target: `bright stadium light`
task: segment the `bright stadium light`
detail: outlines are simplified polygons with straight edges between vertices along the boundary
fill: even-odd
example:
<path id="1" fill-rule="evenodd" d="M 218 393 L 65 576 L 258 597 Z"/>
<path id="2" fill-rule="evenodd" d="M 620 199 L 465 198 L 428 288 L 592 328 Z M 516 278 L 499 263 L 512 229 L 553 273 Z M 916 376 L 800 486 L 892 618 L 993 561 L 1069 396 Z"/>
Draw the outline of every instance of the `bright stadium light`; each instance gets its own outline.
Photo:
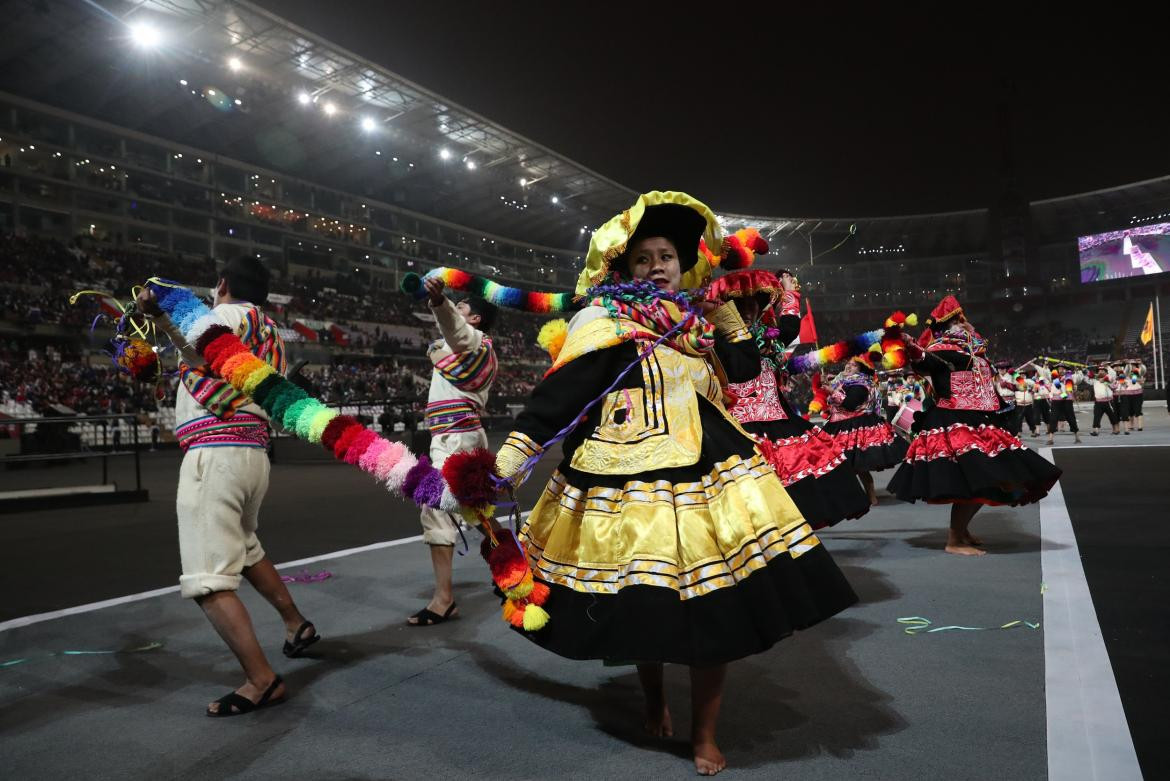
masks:
<path id="1" fill-rule="evenodd" d="M 370 117 L 365 117 L 361 119 L 360 125 L 362 130 L 366 132 L 373 132 L 376 128 L 376 123 L 374 119 Z"/>
<path id="2" fill-rule="evenodd" d="M 311 98 L 309 94 L 303 91 L 297 94 L 297 98 L 298 102 L 302 105 L 307 105 L 311 102 Z"/>
<path id="3" fill-rule="evenodd" d="M 332 116 L 336 114 L 337 108 L 335 104 L 331 102 L 325 102 L 322 108 L 324 112 L 327 116 Z"/>
<path id="4" fill-rule="evenodd" d="M 446 148 L 442 148 L 439 152 L 440 158 L 444 160 L 449 160 L 452 155 L 450 151 Z"/>
<path id="5" fill-rule="evenodd" d="M 236 57 L 233 57 L 228 60 L 228 64 L 230 71 L 237 72 L 242 69 L 243 65 L 240 59 Z"/>
<path id="6" fill-rule="evenodd" d="M 137 45 L 143 48 L 155 48 L 161 44 L 163 37 L 159 30 L 151 24 L 144 22 L 139 22 L 130 25 L 130 32 L 131 40 Z"/>
<path id="7" fill-rule="evenodd" d="M 468 170 L 475 170 L 477 166 L 473 160 L 466 160 L 466 166 Z"/>
<path id="8" fill-rule="evenodd" d="M 555 195 L 551 197 L 551 203 L 555 205 L 559 203 L 559 198 Z"/>

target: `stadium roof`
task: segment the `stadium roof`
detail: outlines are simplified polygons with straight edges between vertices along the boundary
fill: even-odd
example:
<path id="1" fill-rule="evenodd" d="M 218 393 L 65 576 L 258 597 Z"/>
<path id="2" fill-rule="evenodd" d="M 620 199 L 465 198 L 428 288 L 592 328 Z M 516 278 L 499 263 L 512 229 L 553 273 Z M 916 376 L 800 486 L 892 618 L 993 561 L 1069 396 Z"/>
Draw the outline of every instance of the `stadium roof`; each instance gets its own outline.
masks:
<path id="1" fill-rule="evenodd" d="M 243 0 L 99 0 L 75 2 L 50 1 L 9 7 L 4 38 L 0 42 L 0 89 L 121 125 L 497 235 L 568 250 L 583 250 L 589 230 L 630 204 L 636 192 L 274 14 Z M 986 246 L 987 209 L 948 213 L 859 219 L 824 219 L 723 215 L 726 228 L 754 226 L 777 242 L 800 238 L 817 252 L 855 232 L 859 248 L 889 246 L 912 234 L 917 254 L 952 254 Z M 1043 202 L 1038 218 L 1062 231 L 1070 218 L 1087 216 L 1086 209 L 1114 215 L 1134 199 L 1129 187 L 1099 193 Z M 1138 184 L 1151 202 L 1164 198 L 1168 180 Z M 1108 201 L 1098 210 L 1085 204 Z"/>

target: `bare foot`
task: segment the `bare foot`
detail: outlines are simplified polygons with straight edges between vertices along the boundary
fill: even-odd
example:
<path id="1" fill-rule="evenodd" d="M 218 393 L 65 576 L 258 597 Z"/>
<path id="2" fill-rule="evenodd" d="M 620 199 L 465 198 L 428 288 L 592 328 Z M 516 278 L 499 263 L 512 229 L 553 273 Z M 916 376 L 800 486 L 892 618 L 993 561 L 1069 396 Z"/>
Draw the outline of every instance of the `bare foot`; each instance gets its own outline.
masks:
<path id="1" fill-rule="evenodd" d="M 655 737 L 668 738 L 673 736 L 673 730 L 670 712 L 665 702 L 652 704 L 647 702 L 644 728 L 648 734 Z"/>
<path id="2" fill-rule="evenodd" d="M 871 506 L 877 506 L 879 502 L 876 494 L 870 494 L 869 498 L 869 502 Z"/>
<path id="3" fill-rule="evenodd" d="M 967 556 L 982 556 L 986 554 L 986 551 L 974 547 L 968 544 L 948 544 L 945 548 L 945 552 L 951 554 Z"/>
<path id="4" fill-rule="evenodd" d="M 711 741 L 696 741 L 692 743 L 695 767 L 698 774 L 704 776 L 713 776 L 726 768 L 726 759 L 715 743 Z"/>
<path id="5" fill-rule="evenodd" d="M 234 692 L 255 704 L 257 704 L 273 681 L 269 680 L 262 686 L 254 685 L 248 681 Z M 286 692 L 286 688 L 284 682 L 278 685 L 273 693 L 269 698 L 269 702 L 275 702 L 284 699 Z M 218 713 L 221 705 L 217 702 L 208 703 L 207 711 L 210 713 Z"/>
<path id="6" fill-rule="evenodd" d="M 963 542 L 969 545 L 976 546 L 983 546 L 983 540 L 973 535 L 968 531 L 963 538 Z"/>

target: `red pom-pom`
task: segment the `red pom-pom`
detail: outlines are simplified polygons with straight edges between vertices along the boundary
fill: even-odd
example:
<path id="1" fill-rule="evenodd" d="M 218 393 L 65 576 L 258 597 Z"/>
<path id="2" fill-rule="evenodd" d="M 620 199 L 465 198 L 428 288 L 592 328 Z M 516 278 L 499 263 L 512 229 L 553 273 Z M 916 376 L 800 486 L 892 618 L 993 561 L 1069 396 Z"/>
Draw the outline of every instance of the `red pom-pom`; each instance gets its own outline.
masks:
<path id="1" fill-rule="evenodd" d="M 495 475 L 495 455 L 485 448 L 476 448 L 471 450 L 458 452 L 448 457 L 442 468 L 442 474 L 452 493 L 462 506 L 469 507 L 481 507 L 494 502 L 497 492 L 492 480 Z"/>
<path id="2" fill-rule="evenodd" d="M 225 325 L 217 324 L 209 327 L 202 333 L 193 346 L 200 355 L 204 355 L 207 348 L 210 344 L 220 337 L 226 334 L 233 334 L 232 329 Z"/>
<path id="3" fill-rule="evenodd" d="M 340 460 L 344 460 L 347 452 L 360 434 L 367 430 L 365 427 L 355 421 L 353 424 L 345 428 L 337 439 L 332 449 L 335 457 Z"/>
<path id="4" fill-rule="evenodd" d="M 330 420 L 326 426 L 322 434 L 321 441 L 322 446 L 331 452 L 333 452 L 338 440 L 344 431 L 351 426 L 357 423 L 354 417 L 346 415 L 340 415 Z"/>
<path id="5" fill-rule="evenodd" d="M 365 427 L 362 432 L 354 438 L 344 455 L 344 459 L 347 464 L 357 465 L 360 458 L 375 440 L 380 439 L 377 433 Z"/>
<path id="6" fill-rule="evenodd" d="M 550 593 L 550 589 L 548 585 L 539 581 L 534 581 L 533 589 L 528 598 L 528 601 L 536 605 L 543 605 L 547 600 Z"/>
<path id="7" fill-rule="evenodd" d="M 457 269 L 448 269 L 445 281 L 446 285 L 452 289 L 462 291 L 472 280 L 472 275 L 467 272 Z"/>
<path id="8" fill-rule="evenodd" d="M 514 536 L 510 532 L 506 532 L 500 536 L 500 544 L 488 550 L 485 556 L 494 581 L 503 591 L 516 587 L 528 572 L 528 567 L 526 558 Z"/>
<path id="9" fill-rule="evenodd" d="M 232 332 L 221 334 L 210 342 L 201 353 L 205 361 L 209 364 L 225 359 L 224 351 L 236 346 L 240 349 L 244 348 L 238 337 Z M 238 352 L 237 348 L 234 352 Z"/>

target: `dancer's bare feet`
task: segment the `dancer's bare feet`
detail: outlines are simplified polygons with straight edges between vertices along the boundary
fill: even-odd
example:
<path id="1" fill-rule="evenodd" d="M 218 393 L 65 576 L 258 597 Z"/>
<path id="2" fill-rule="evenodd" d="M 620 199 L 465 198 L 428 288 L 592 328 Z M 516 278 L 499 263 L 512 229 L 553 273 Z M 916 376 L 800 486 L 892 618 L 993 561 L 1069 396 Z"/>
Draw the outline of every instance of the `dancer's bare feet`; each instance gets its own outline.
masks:
<path id="1" fill-rule="evenodd" d="M 968 531 L 964 536 L 963 541 L 964 543 L 975 546 L 983 546 L 983 540 L 975 536 Z"/>
<path id="2" fill-rule="evenodd" d="M 986 555 L 986 551 L 977 548 L 965 543 L 948 543 L 945 548 L 945 552 L 956 555 L 971 556 L 981 556 Z"/>
<path id="3" fill-rule="evenodd" d="M 726 768 L 726 759 L 715 743 L 713 739 L 705 739 L 693 738 L 692 745 L 696 772 L 702 776 L 713 776 Z"/>
<path id="4" fill-rule="evenodd" d="M 644 728 L 647 733 L 653 737 L 668 738 L 673 736 L 672 718 L 665 702 L 657 703 L 652 703 L 648 701 L 646 705 Z"/>
<path id="5" fill-rule="evenodd" d="M 638 663 L 637 670 L 645 701 L 645 716 L 644 727 L 647 733 L 655 737 L 673 737 L 672 723 L 664 691 L 664 672 L 662 663 Z"/>

